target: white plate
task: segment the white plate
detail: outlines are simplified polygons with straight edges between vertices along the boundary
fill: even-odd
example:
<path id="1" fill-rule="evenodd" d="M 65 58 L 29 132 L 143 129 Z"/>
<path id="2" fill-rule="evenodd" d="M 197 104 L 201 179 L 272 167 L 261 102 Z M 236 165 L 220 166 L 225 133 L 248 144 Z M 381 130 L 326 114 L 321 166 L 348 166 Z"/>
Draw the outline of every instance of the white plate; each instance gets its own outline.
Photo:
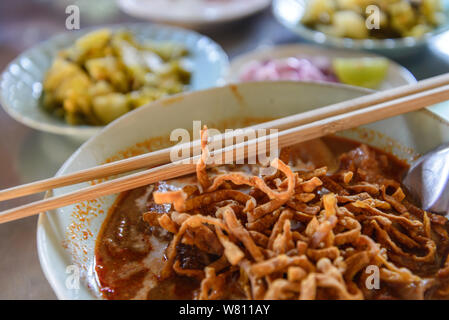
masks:
<path id="1" fill-rule="evenodd" d="M 66 162 L 58 172 L 58 176 L 104 163 L 109 158 L 117 153 L 149 138 L 168 135 L 175 128 L 192 129 L 192 121 L 201 119 L 204 124 L 218 123 L 225 119 L 240 119 L 250 117 L 281 117 L 361 96 L 370 91 L 344 85 L 291 82 L 261 82 L 259 83 L 245 83 L 182 94 L 176 97 L 159 100 L 145 108 L 138 108 L 112 123 L 78 149 Z M 40 215 L 37 230 L 37 241 L 39 257 L 44 273 L 59 299 L 94 299 L 100 296 L 96 283 L 94 252 L 96 238 L 108 211 L 117 196 L 106 196 L 95 202 L 87 202 L 80 205 L 72 205 Z M 343 135 L 390 151 L 401 158 L 410 160 L 418 153 L 426 152 L 449 139 L 449 124 L 428 111 L 424 110 L 370 124 L 359 129 L 344 131 Z M 83 280 L 79 289 L 71 288 L 75 268 L 66 268 L 71 265 L 79 266 Z M 55 190 L 55 196 L 80 189 L 91 184 L 84 183 Z"/>
<path id="2" fill-rule="evenodd" d="M 238 82 L 245 66 L 252 61 L 261 61 L 269 59 L 280 59 L 294 56 L 315 57 L 325 57 L 331 59 L 339 57 L 346 58 L 379 57 L 378 55 L 362 52 L 334 49 L 329 49 L 313 45 L 301 44 L 286 45 L 270 47 L 260 48 L 252 52 L 241 55 L 232 60 L 229 72 L 226 78 L 227 82 L 233 83 Z M 386 78 L 381 85 L 379 89 L 384 90 L 400 86 L 418 82 L 410 71 L 393 61 L 389 59 L 389 70 Z"/>
<path id="3" fill-rule="evenodd" d="M 191 26 L 191 27 L 223 23 L 240 19 L 256 13 L 266 8 L 271 4 L 271 0 L 176 0 L 117 0 L 119 7 L 128 14 L 141 18 L 157 21 L 166 22 L 175 24 Z"/>

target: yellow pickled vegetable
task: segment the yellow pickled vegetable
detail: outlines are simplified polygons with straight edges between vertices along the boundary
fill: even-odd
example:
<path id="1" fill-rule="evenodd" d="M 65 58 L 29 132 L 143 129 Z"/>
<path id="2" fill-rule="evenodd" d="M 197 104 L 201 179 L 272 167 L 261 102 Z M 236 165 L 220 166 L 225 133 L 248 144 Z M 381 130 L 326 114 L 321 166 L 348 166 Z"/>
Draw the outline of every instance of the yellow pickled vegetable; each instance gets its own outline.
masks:
<path id="1" fill-rule="evenodd" d="M 320 22 L 326 22 L 330 21 L 332 14 L 336 11 L 335 0 L 308 0 L 305 13 L 303 17 L 303 22 L 307 24 L 307 23 Z"/>
<path id="2" fill-rule="evenodd" d="M 75 125 L 79 124 L 102 125 L 109 123 L 132 109 L 167 95 L 178 93 L 184 91 L 190 83 L 190 72 L 183 67 L 182 59 L 188 54 L 186 48 L 179 44 L 151 42 L 147 43 L 138 43 L 129 32 L 123 31 L 113 32 L 107 29 L 102 29 L 86 34 L 75 42 L 72 46 L 61 51 L 55 59 L 44 80 L 44 93 L 42 101 L 45 109 L 56 116 L 63 118 L 67 123 Z"/>
<path id="3" fill-rule="evenodd" d="M 130 111 L 129 103 L 126 95 L 119 93 L 109 93 L 111 94 L 102 95 L 98 96 L 93 99 L 93 109 L 95 114 L 98 118 L 104 124 L 111 122 L 122 115 Z"/>

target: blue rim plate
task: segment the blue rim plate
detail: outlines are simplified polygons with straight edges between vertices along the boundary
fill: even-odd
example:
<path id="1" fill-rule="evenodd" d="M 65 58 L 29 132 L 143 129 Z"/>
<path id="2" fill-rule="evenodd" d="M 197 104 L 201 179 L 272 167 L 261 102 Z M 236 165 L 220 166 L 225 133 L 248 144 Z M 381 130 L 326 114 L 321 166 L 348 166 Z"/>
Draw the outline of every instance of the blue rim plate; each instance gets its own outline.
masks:
<path id="1" fill-rule="evenodd" d="M 375 51 L 390 55 L 394 52 L 399 52 L 404 53 L 410 52 L 411 49 L 421 47 L 427 43 L 433 37 L 449 30 L 449 2 L 443 1 L 445 13 L 448 21 L 443 25 L 426 34 L 424 37 L 420 38 L 407 37 L 394 39 L 359 39 L 344 38 L 331 36 L 319 31 L 307 27 L 300 22 L 304 13 L 306 0 L 273 0 L 273 11 L 274 15 L 279 22 L 289 29 L 305 39 L 316 43 L 334 47 L 361 50 L 366 50 Z"/>
<path id="2" fill-rule="evenodd" d="M 32 128 L 47 132 L 75 137 L 84 140 L 99 132 L 103 128 L 85 125 L 76 126 L 68 125 L 64 121 L 46 113 L 40 105 L 40 98 L 42 91 L 42 81 L 54 58 L 58 51 L 72 44 L 76 39 L 85 34 L 99 28 L 109 28 L 113 30 L 122 29 L 130 30 L 139 40 L 148 39 L 159 41 L 171 41 L 185 45 L 190 53 L 189 59 L 192 67 L 192 80 L 189 91 L 204 89 L 223 84 L 229 65 L 229 60 L 227 55 L 219 45 L 209 38 L 193 31 L 180 28 L 148 23 L 141 23 L 137 24 L 124 24 L 110 25 L 83 29 L 79 31 L 67 32 L 54 36 L 21 54 L 6 67 L 0 79 L 0 102 L 7 113 L 16 120 Z"/>

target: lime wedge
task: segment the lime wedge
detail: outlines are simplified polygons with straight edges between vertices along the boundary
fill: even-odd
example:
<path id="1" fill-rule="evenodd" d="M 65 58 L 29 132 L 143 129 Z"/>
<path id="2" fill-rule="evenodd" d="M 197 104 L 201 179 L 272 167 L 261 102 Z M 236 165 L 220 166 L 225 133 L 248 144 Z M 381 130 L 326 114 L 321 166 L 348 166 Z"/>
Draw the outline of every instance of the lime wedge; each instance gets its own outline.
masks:
<path id="1" fill-rule="evenodd" d="M 343 83 L 351 85 L 374 89 L 378 87 L 386 77 L 389 64 L 388 60 L 384 58 L 370 58 L 336 58 L 333 62 L 333 69 L 339 80 Z"/>

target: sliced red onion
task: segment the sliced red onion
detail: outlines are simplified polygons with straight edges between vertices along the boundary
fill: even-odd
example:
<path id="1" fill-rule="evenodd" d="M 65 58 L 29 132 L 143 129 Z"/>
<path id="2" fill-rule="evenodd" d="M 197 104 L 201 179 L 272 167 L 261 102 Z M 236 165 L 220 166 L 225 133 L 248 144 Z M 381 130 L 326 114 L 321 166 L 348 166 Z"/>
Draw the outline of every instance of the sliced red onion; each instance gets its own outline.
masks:
<path id="1" fill-rule="evenodd" d="M 278 59 L 273 59 L 262 61 L 254 61 L 247 64 L 244 68 L 240 76 L 240 81 L 246 82 L 249 81 L 278 81 L 282 80 L 299 81 L 338 82 L 332 70 L 331 63 L 329 59 L 322 57 L 307 58 L 301 57 L 288 57 L 290 58 Z"/>

